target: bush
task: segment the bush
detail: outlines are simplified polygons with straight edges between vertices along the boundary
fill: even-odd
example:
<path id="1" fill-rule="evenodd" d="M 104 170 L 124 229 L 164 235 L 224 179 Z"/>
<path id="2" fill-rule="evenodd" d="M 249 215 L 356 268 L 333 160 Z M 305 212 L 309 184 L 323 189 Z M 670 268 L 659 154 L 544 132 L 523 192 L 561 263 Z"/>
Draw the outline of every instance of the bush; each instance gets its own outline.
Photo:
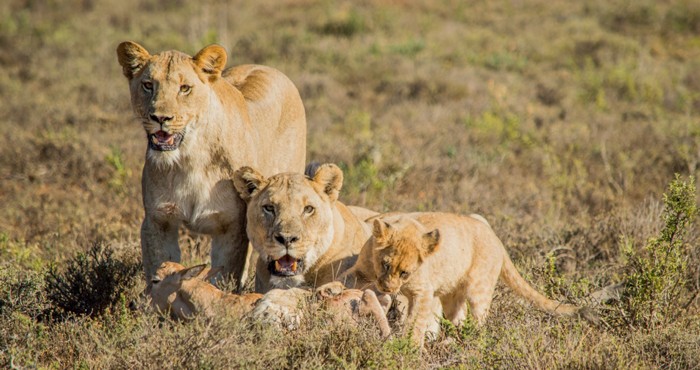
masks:
<path id="1" fill-rule="evenodd" d="M 696 214 L 696 189 L 693 177 L 686 182 L 676 175 L 675 180 L 670 183 L 667 193 L 663 195 L 664 207 L 662 218 L 664 225 L 658 237 L 649 239 L 642 251 L 635 251 L 629 242 L 624 245 L 624 252 L 628 260 L 623 280 L 624 288 L 621 298 L 615 305 L 613 312 L 613 324 L 634 329 L 652 330 L 674 321 L 682 312 L 684 305 L 680 302 L 689 290 L 687 267 L 689 247 L 683 240 Z"/>
<path id="2" fill-rule="evenodd" d="M 63 311 L 80 315 L 99 316 L 108 308 L 118 303 L 126 291 L 133 287 L 137 273 L 141 270 L 140 263 L 132 261 L 123 261 L 115 258 L 113 249 L 100 242 L 96 242 L 86 253 L 79 252 L 73 259 L 68 261 L 64 270 L 60 272 L 54 264 L 50 267 L 46 276 L 46 290 L 49 300 L 57 307 Z"/>

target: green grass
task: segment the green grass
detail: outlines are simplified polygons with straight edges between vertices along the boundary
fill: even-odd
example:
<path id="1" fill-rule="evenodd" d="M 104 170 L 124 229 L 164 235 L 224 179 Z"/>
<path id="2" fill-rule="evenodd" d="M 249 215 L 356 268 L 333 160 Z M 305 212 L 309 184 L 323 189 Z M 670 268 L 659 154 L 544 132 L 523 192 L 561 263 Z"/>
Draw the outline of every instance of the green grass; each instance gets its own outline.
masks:
<path id="1" fill-rule="evenodd" d="M 127 265 L 139 252 L 139 227 L 143 214 L 139 179 L 145 150 L 143 132 L 131 110 L 127 86 L 114 53 L 119 41 L 135 40 L 154 52 L 173 48 L 193 54 L 212 41 L 228 49 L 229 64 L 258 63 L 274 66 L 292 78 L 302 94 L 308 117 L 308 160 L 339 163 L 346 174 L 341 201 L 381 211 L 442 211 L 484 214 L 502 239 L 519 270 L 540 290 L 558 299 L 585 303 L 587 294 L 609 284 L 631 280 L 635 267 L 648 272 L 660 264 L 640 264 L 662 240 L 665 226 L 663 198 L 676 174 L 696 180 L 700 168 L 700 8 L 694 1 L 591 1 L 393 2 L 305 1 L 232 3 L 210 0 L 200 2 L 135 0 L 30 2 L 10 0 L 0 3 L 0 112 L 3 143 L 0 155 L 0 367 L 77 368 L 597 368 L 698 368 L 700 235 L 694 215 L 684 229 L 681 259 L 685 267 L 680 310 L 654 309 L 654 330 L 638 330 L 611 320 L 600 328 L 575 319 L 553 318 L 524 305 L 505 289 L 498 289 L 489 321 L 484 328 L 446 326 L 442 337 L 421 354 L 402 336 L 383 341 L 370 331 L 341 326 L 309 324 L 301 331 L 281 334 L 253 323 L 200 320 L 185 324 L 173 323 L 145 310 L 130 311 L 127 306 L 143 289 L 140 272 L 98 315 L 59 320 L 47 289 L 46 270 L 55 262 L 60 276 L 76 257 L 100 240 L 114 250 L 113 258 Z M 209 239 L 181 232 L 185 264 L 207 261 Z M 628 314 L 637 304 L 629 300 L 602 310 L 602 315 Z M 644 274 L 650 282 L 664 274 Z M 656 303 L 674 302 L 670 295 Z"/>

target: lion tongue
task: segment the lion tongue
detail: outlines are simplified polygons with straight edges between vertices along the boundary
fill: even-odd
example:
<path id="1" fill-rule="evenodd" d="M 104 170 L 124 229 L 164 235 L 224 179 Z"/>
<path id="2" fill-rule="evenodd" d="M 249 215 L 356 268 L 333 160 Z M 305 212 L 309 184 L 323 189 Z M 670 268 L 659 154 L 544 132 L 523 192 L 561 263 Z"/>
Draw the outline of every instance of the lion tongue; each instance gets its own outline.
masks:
<path id="1" fill-rule="evenodd" d="M 169 145 L 172 145 L 174 141 L 174 135 L 170 134 L 167 133 L 161 130 L 159 131 L 158 131 L 154 134 L 159 143 L 165 143 Z"/>
<path id="2" fill-rule="evenodd" d="M 285 255 L 285 256 L 275 261 L 275 266 L 276 270 L 281 272 L 286 271 L 296 272 L 297 268 L 297 259 L 294 258 L 289 255 Z"/>

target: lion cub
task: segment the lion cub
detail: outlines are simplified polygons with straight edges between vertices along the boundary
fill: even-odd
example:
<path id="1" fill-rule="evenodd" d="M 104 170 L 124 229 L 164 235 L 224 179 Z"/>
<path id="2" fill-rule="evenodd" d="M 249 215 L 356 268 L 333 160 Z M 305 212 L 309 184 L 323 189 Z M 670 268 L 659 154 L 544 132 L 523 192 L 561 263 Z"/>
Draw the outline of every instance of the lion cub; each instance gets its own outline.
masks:
<path id="1" fill-rule="evenodd" d="M 292 330 L 298 328 L 305 312 L 321 310 L 328 312 L 332 319 L 357 324 L 360 320 L 369 318 L 378 328 L 382 337 L 389 337 L 391 330 L 385 312 L 376 295 L 372 290 L 347 289 L 342 283 L 335 281 L 323 285 L 312 291 L 300 288 L 280 289 L 271 289 L 258 303 L 250 316 L 255 319 Z"/>
<path id="2" fill-rule="evenodd" d="M 207 275 L 213 275 L 219 272 L 206 269 L 206 265 L 199 265 L 187 268 L 176 262 L 163 262 L 154 276 L 150 293 L 153 307 L 162 312 L 169 312 L 174 319 L 186 320 L 191 318 L 195 315 L 201 313 L 208 317 L 214 317 L 218 315 L 225 314 L 236 316 L 242 316 L 252 311 L 256 303 L 262 298 L 262 294 L 252 293 L 240 295 L 224 292 L 208 282 Z"/>
<path id="3" fill-rule="evenodd" d="M 413 324 L 413 339 L 418 346 L 422 347 L 426 329 L 434 319 L 431 310 L 434 297 L 440 298 L 446 319 L 458 326 L 465 318 L 465 301 L 469 304 L 470 310 L 478 325 L 484 323 L 499 276 L 514 291 L 540 308 L 552 313 L 564 315 L 575 315 L 580 308 L 548 299 L 533 288 L 523 279 L 514 266 L 501 242 L 484 218 L 478 215 L 465 216 L 443 213 L 411 213 L 407 214 L 390 214 L 379 216 L 373 220 L 373 235 L 364 246 L 356 264 L 340 279 L 350 286 L 367 286 L 375 282 L 378 292 L 392 294 L 401 292 L 409 299 L 408 322 Z"/>

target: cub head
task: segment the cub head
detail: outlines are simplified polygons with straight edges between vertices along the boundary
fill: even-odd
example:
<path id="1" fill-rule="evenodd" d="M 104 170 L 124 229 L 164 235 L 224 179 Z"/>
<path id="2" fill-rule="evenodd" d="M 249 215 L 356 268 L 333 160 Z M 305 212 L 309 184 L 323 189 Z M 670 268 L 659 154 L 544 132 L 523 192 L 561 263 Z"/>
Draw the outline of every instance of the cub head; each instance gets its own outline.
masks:
<path id="1" fill-rule="evenodd" d="M 183 301 L 178 292 L 182 286 L 183 282 L 195 278 L 204 279 L 207 272 L 206 265 L 199 265 L 187 268 L 178 263 L 166 261 L 162 263 L 156 272 L 151 283 L 150 294 L 152 301 L 152 306 L 160 312 L 171 312 L 173 316 L 181 318 L 191 316 L 195 310 L 191 303 Z"/>
<path id="2" fill-rule="evenodd" d="M 210 85 L 220 78 L 227 59 L 226 52 L 221 46 L 211 45 L 204 48 L 193 57 L 178 51 L 167 51 L 152 55 L 144 48 L 136 43 L 127 41 L 120 44 L 117 49 L 118 60 L 129 83 L 133 110 L 145 129 L 148 142 L 148 158 L 159 164 L 173 164 L 177 162 L 183 150 L 187 147 L 187 137 L 196 135 L 197 121 L 205 115 L 209 106 L 210 96 L 213 92 Z"/>
<path id="3" fill-rule="evenodd" d="M 272 277 L 270 282 L 273 287 L 282 288 L 300 286 L 304 281 L 303 274 L 310 270 L 330 247 L 334 236 L 333 219 L 334 204 L 338 197 L 342 185 L 343 173 L 335 164 L 325 164 L 320 166 L 311 178 L 299 173 L 283 173 L 266 178 L 251 167 L 244 167 L 236 171 L 233 181 L 238 193 L 247 203 L 247 234 L 252 244 L 266 263 Z"/>
<path id="4" fill-rule="evenodd" d="M 407 282 L 423 263 L 425 259 L 434 253 L 438 249 L 440 241 L 440 234 L 438 229 L 426 232 L 422 226 L 413 220 L 401 220 L 393 225 L 381 219 L 374 219 L 372 236 L 368 241 L 373 252 L 373 266 L 377 279 L 377 288 L 381 293 L 393 294 L 398 292 L 403 284 Z"/>

